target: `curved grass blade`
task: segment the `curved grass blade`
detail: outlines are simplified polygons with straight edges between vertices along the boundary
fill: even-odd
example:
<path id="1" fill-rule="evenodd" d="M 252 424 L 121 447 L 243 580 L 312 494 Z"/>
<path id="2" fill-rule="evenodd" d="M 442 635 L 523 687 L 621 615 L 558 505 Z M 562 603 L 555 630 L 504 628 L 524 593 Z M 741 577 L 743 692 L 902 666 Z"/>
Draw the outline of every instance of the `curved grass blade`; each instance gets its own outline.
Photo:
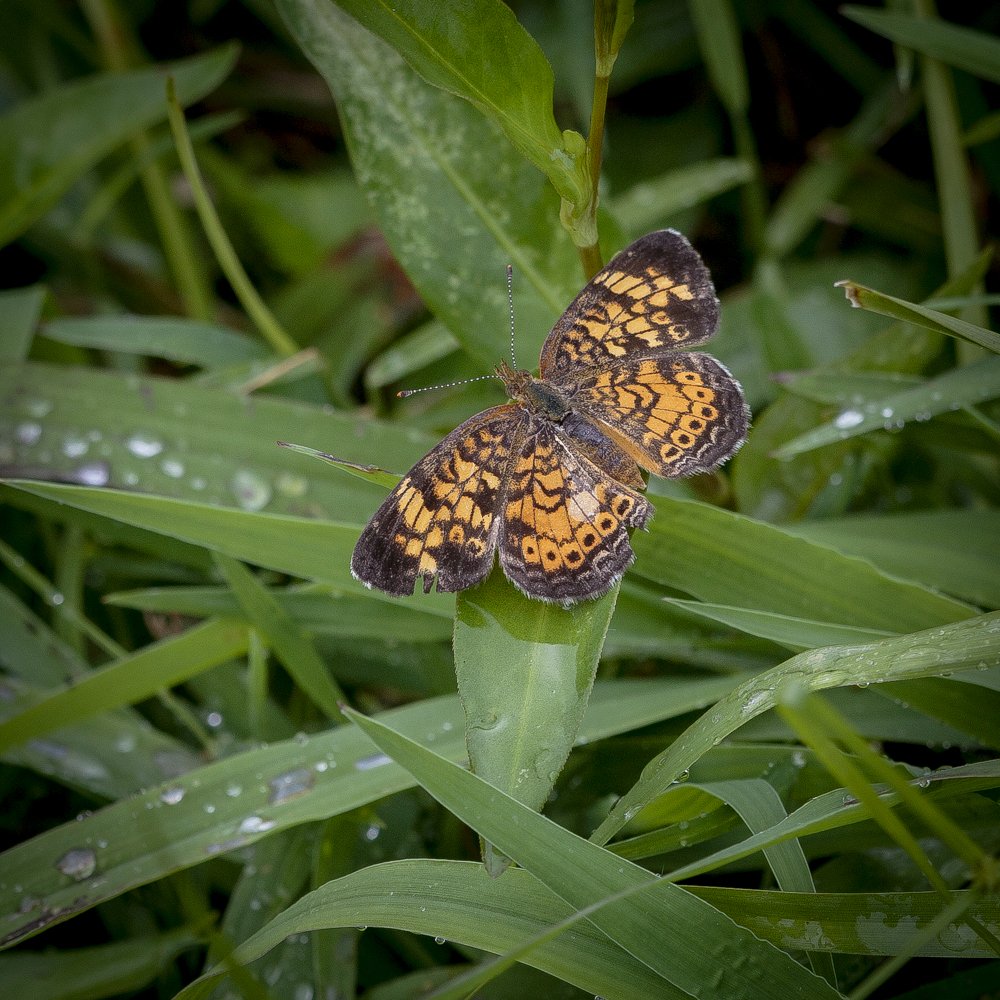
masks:
<path id="1" fill-rule="evenodd" d="M 303 823 L 329 819 L 414 785 L 413 778 L 376 749 L 356 727 L 349 726 L 312 736 L 273 743 L 207 765 L 35 837 L 0 854 L 0 867 L 26 873 L 17 881 L 0 882 L 0 944 L 12 944 L 131 889 Z M 689 681 L 610 682 L 596 685 L 579 737 L 581 743 L 601 739 L 706 706 L 734 685 L 730 678 Z M 431 743 L 448 758 L 461 762 L 466 756 L 459 699 L 451 694 L 385 713 L 397 728 Z M 95 876 L 70 877 L 56 866 L 68 853 L 96 843 L 106 845 L 94 852 Z"/>
<path id="2" fill-rule="evenodd" d="M 708 982 L 718 1000 L 754 995 L 761 1000 L 798 997 L 821 1000 L 841 994 L 780 951 L 754 937 L 715 909 L 701 905 L 691 894 L 573 834 L 384 725 L 350 711 L 350 716 L 382 750 L 404 765 L 424 787 L 447 808 L 577 909 L 602 903 L 588 918 L 595 926 L 678 989 L 696 993 Z"/>
<path id="3" fill-rule="evenodd" d="M 673 744 L 647 764 L 635 785 L 624 794 L 591 838 L 599 844 L 607 841 L 644 806 L 661 794 L 702 755 L 749 720 L 778 705 L 778 688 L 794 681 L 810 692 L 851 685 L 862 685 L 932 676 L 945 672 L 1000 666 L 1000 612 L 955 623 L 866 645 L 832 647 L 801 653 L 772 669 L 747 680 L 713 707 L 711 715 L 699 718 Z"/>
<path id="4" fill-rule="evenodd" d="M 922 305 L 911 303 L 849 280 L 835 283 L 845 289 L 845 294 L 853 307 L 869 310 L 977 345 L 995 353 L 1000 353 L 1000 334 Z"/>

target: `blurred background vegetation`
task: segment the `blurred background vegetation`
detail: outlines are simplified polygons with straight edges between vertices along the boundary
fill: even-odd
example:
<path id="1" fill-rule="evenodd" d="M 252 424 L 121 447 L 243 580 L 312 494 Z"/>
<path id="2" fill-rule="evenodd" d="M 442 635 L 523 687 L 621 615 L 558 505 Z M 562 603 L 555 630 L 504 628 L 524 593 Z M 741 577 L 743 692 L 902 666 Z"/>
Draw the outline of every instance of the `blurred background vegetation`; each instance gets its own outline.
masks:
<path id="1" fill-rule="evenodd" d="M 393 709 L 399 728 L 456 761 L 465 753 L 452 663 L 450 598 L 389 603 L 360 589 L 346 572 L 351 546 L 385 491 L 384 476 L 346 473 L 274 446 L 279 439 L 399 473 L 461 420 L 503 397 L 486 381 L 397 400 L 395 390 L 483 375 L 507 352 L 506 263 L 514 262 L 518 361 L 531 368 L 547 330 L 586 278 L 554 189 L 486 114 L 426 83 L 392 49 L 324 0 L 5 1 L 0 22 L 0 472 L 20 484 L 0 486 L 0 662 L 5 672 L 0 730 L 0 892 L 13 941 L 87 911 L 0 958 L 0 976 L 29 996 L 171 996 L 309 890 L 370 871 L 369 895 L 320 925 L 290 918 L 265 956 L 225 987 L 246 996 L 416 996 L 566 915 L 536 895 L 490 902 L 538 918 L 523 929 L 509 913 L 477 926 L 483 885 L 458 868 L 446 908 L 421 867 L 408 868 L 413 911 L 395 918 L 379 910 L 380 863 L 479 858 L 478 838 L 340 720 L 342 701 L 371 714 Z M 682 483 L 650 482 L 659 511 L 612 619 L 596 688 L 606 712 L 584 733 L 546 813 L 586 838 L 644 768 L 720 697 L 809 649 L 871 643 L 870 663 L 822 684 L 851 727 L 909 777 L 962 768 L 941 827 L 917 825 L 931 868 L 924 869 L 887 821 L 806 830 L 789 871 L 735 845 L 804 804 L 860 794 L 806 731 L 820 716 L 763 714 L 682 772 L 691 788 L 653 794 L 621 854 L 663 873 L 730 850 L 700 881 L 720 909 L 751 925 L 739 889 L 839 892 L 837 905 L 797 911 L 768 940 L 809 955 L 813 971 L 860 997 L 978 997 L 998 981 L 996 888 L 966 925 L 946 922 L 924 942 L 893 933 L 906 919 L 934 928 L 933 892 L 980 885 L 946 827 L 963 829 L 988 852 L 999 842 L 1000 672 L 990 610 L 1000 607 L 1000 383 L 994 341 L 997 267 L 991 255 L 1000 189 L 1000 6 L 986 2 L 942 6 L 943 25 L 928 0 L 861 7 L 809 1 L 641 0 L 609 81 L 598 224 L 604 258 L 657 226 L 684 231 L 709 265 L 723 304 L 721 329 L 710 347 L 742 381 L 755 417 L 749 443 L 722 473 Z M 589 3 L 529 0 L 510 5 L 553 68 L 555 122 L 587 136 L 594 85 L 594 27 Z M 499 975 L 481 995 L 679 996 L 621 949 L 588 967 L 586 943 Z M 183 167 L 164 96 L 171 75 L 205 188 Z M 485 33 L 464 41 L 471 64 L 521 51 L 530 39 Z M 702 719 L 710 736 L 728 739 L 744 720 L 737 701 Z M 981 626 L 981 635 L 880 646 L 953 623 Z M 544 105 L 544 84 L 513 56 L 508 73 Z M 884 890 L 882 923 L 845 899 Z M 850 310 L 841 279 L 894 297 L 871 296 Z M 629 678 L 655 685 L 630 702 Z M 774 792 L 780 812 L 750 812 Z"/>

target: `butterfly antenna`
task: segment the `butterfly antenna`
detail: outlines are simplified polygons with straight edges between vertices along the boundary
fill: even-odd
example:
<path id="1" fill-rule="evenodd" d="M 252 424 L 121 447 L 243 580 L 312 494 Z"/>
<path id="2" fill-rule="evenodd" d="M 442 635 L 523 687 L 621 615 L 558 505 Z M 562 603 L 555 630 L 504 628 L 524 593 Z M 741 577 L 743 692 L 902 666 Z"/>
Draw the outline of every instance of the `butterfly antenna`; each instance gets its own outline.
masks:
<path id="1" fill-rule="evenodd" d="M 517 370 L 517 365 L 515 353 L 515 324 L 513 294 L 512 286 L 513 280 L 513 270 L 512 266 L 509 262 L 506 267 L 506 274 L 509 310 L 510 322 L 510 351 L 513 369 Z"/>
<path id="2" fill-rule="evenodd" d="M 506 271 L 508 301 L 510 321 L 510 351 L 513 369 L 517 371 L 517 364 L 515 354 L 515 328 L 513 294 L 512 286 L 513 280 L 513 265 L 507 264 Z M 399 390 L 396 394 L 397 398 L 405 398 L 421 392 L 452 387 L 482 380 L 501 378 L 496 374 L 489 374 L 441 384 L 411 389 Z"/>
<path id="3" fill-rule="evenodd" d="M 404 398 L 422 392 L 452 387 L 488 379 L 497 379 L 500 377 L 494 374 L 489 374 L 441 384 L 411 389 L 406 389 L 400 390 L 395 394 L 399 398 Z"/>

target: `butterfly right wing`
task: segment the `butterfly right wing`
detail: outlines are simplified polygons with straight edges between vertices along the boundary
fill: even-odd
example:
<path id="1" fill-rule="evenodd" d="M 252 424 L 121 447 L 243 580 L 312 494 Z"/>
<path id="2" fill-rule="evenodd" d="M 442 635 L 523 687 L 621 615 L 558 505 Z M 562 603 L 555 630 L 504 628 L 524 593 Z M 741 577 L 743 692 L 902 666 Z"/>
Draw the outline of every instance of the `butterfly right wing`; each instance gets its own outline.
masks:
<path id="1" fill-rule="evenodd" d="M 411 596 L 418 576 L 422 578 L 424 592 L 429 592 L 436 577 L 438 591 L 455 592 L 479 583 L 492 569 L 502 507 L 509 479 L 512 453 L 524 435 L 525 413 L 519 405 L 507 404 L 484 411 L 460 425 L 408 472 L 377 510 L 359 537 L 351 561 L 351 574 L 363 584 L 396 596 Z"/>
<path id="2" fill-rule="evenodd" d="M 541 377 L 567 388 L 592 369 L 642 357 L 659 356 L 668 351 L 704 343 L 715 333 L 719 318 L 719 305 L 710 274 L 697 252 L 683 235 L 673 230 L 660 230 L 642 237 L 616 255 L 575 298 L 550 332 L 543 346 L 540 362 Z"/>

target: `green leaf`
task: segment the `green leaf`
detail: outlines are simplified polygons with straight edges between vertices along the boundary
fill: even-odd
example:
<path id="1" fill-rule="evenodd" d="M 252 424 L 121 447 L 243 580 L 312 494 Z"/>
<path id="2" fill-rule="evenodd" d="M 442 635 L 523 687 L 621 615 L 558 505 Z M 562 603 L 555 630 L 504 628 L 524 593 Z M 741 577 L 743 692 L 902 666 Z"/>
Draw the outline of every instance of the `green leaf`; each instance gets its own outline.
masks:
<path id="1" fill-rule="evenodd" d="M 918 586 L 894 579 L 860 559 L 844 555 L 822 545 L 811 544 L 783 529 L 702 503 L 655 496 L 657 512 L 648 533 L 637 532 L 634 538 L 637 560 L 634 573 L 707 601 L 833 624 L 897 632 L 903 632 L 969 617 L 973 609 Z"/>
<path id="2" fill-rule="evenodd" d="M 676 168 L 651 179 L 640 182 L 610 200 L 609 209 L 624 231 L 632 238 L 636 238 L 664 224 L 673 216 L 750 180 L 753 174 L 751 166 L 743 160 L 734 158 L 719 158 Z"/>
<path id="3" fill-rule="evenodd" d="M 372 866 L 321 886 L 293 904 L 233 952 L 233 960 L 247 964 L 275 948 L 288 937 L 330 927 L 382 926 L 396 928 L 502 955 L 572 914 L 572 908 L 525 871 L 511 870 L 501 879 L 485 879 L 480 865 L 467 862 L 416 859 Z M 573 933 L 560 935 L 537 945 L 524 960 L 529 964 L 593 994 L 627 1000 L 646 1000 L 650 997 L 679 1000 L 687 995 L 668 986 L 662 979 L 585 921 L 575 924 Z M 208 1000 L 225 970 L 220 965 L 183 990 L 174 1000 Z M 428 901 L 427 885 L 434 885 L 434 903 Z"/>
<path id="4" fill-rule="evenodd" d="M 558 200 L 542 178 L 511 146 L 502 132 L 467 103 L 425 82 L 388 46 L 330 3 L 316 4 L 302 0 L 282 0 L 278 6 L 301 47 L 327 81 L 336 98 L 355 172 L 395 255 L 432 311 L 480 364 L 492 366 L 506 353 L 509 317 L 504 275 L 507 263 L 514 265 L 514 294 L 524 356 L 537 356 L 545 334 L 578 289 L 579 273 L 575 251 L 566 232 L 552 222 L 559 212 Z M 479 26 L 477 47 L 494 44 Z M 368 5 L 379 18 L 387 16 L 385 8 Z M 513 17 L 505 7 L 495 16 L 506 19 Z M 512 76 L 506 71 L 499 79 L 506 87 Z"/>
<path id="5" fill-rule="evenodd" d="M 239 561 L 217 552 L 214 560 L 252 625 L 269 643 L 296 683 L 330 719 L 342 721 L 339 703 L 345 701 L 345 696 L 330 675 L 311 640 L 283 610 L 279 602 Z"/>
<path id="6" fill-rule="evenodd" d="M 419 74 L 430 83 L 467 100 L 498 124 L 518 150 L 549 178 L 560 195 L 575 204 L 584 204 L 588 197 L 583 174 L 570 154 L 553 115 L 553 77 L 551 67 L 532 37 L 521 27 L 510 8 L 498 0 L 474 0 L 462 3 L 451 0 L 432 5 L 413 0 L 389 3 L 384 0 L 336 0 L 339 6 L 395 48 Z M 283 10 L 290 23 L 303 15 L 287 0 Z"/>
<path id="7" fill-rule="evenodd" d="M 231 70 L 237 55 L 234 45 L 180 62 L 124 73 L 106 73 L 61 85 L 20 103 L 0 119 L 0 246 L 10 242 L 57 202 L 73 182 L 136 132 L 167 117 L 164 90 L 165 74 L 173 75 L 179 99 L 186 105 L 212 91 Z"/>
<path id="8" fill-rule="evenodd" d="M 274 357 L 263 345 L 245 335 L 221 326 L 177 317 L 119 316 L 65 317 L 47 322 L 42 332 L 48 338 L 61 343 L 163 358 L 181 363 L 212 367 Z"/>
<path id="9" fill-rule="evenodd" d="M 0 291 L 0 314 L 3 318 L 3 329 L 0 335 L 0 363 L 22 363 L 27 357 L 46 296 L 46 289 L 41 284 L 22 288 Z"/>
<path id="10" fill-rule="evenodd" d="M 0 867 L 25 873 L 18 881 L 0 882 L 0 912 L 8 943 L 30 936 L 121 893 L 303 823 L 324 820 L 378 800 L 415 784 L 406 772 L 375 749 L 357 727 L 341 726 L 327 732 L 259 747 L 211 763 L 144 792 L 50 830 L 0 855 Z M 688 681 L 605 682 L 596 686 L 580 734 L 580 742 L 590 742 L 657 722 L 711 703 L 736 683 L 729 678 Z M 427 700 L 385 713 L 399 729 L 434 744 L 439 752 L 459 762 L 466 758 L 460 701 L 454 695 Z M 56 861 L 82 845 L 106 844 L 96 856 L 100 878 L 82 883 L 58 870 Z M 48 907 L 42 916 L 24 901 L 45 898 Z"/>
<path id="11" fill-rule="evenodd" d="M 87 947 L 24 951 L 0 957 L 0 973 L 7 988 L 18 996 L 43 996 L 50 1000 L 86 1000 L 136 993 L 147 987 L 154 988 L 155 980 L 174 971 L 179 954 L 204 944 L 204 934 L 188 926 L 162 932 L 148 931 L 110 944 Z"/>
<path id="12" fill-rule="evenodd" d="M 1000 575 L 996 572 L 1000 559 L 1000 512 L 993 510 L 943 509 L 933 511 L 903 512 L 885 515 L 865 514 L 820 521 L 805 521 L 785 527 L 788 531 L 849 554 L 861 556 L 893 575 L 916 581 L 982 606 L 1000 608 Z"/>
<path id="13" fill-rule="evenodd" d="M 458 595 L 454 639 L 456 673 L 466 719 L 466 735 L 472 771 L 486 781 L 536 811 L 545 803 L 576 739 L 587 704 L 618 590 L 598 600 L 582 602 L 569 609 L 527 598 L 508 582 L 498 566 L 482 585 Z M 487 854 L 487 864 L 498 874 L 497 862 Z"/>
<path id="14" fill-rule="evenodd" d="M 448 809 L 525 868 L 576 909 L 589 907 L 588 919 L 612 939 L 678 989 L 695 993 L 711 982 L 715 998 L 746 997 L 751 989 L 758 998 L 821 998 L 841 995 L 780 951 L 753 936 L 712 907 L 708 907 L 682 889 L 574 835 L 483 782 L 479 778 L 427 750 L 388 727 L 352 712 L 351 716 L 380 748 L 406 767 L 423 786 Z"/>
<path id="15" fill-rule="evenodd" d="M 245 652 L 247 643 L 244 627 L 224 622 L 211 622 L 192 628 L 178 636 L 162 640 L 94 671 L 71 686 L 48 696 L 42 701 L 0 724 L 0 752 L 91 715 L 137 702 L 191 678 L 203 671 Z"/>
<path id="16" fill-rule="evenodd" d="M 637 783 L 622 797 L 591 839 L 599 843 L 606 842 L 642 807 L 664 792 L 679 776 L 712 747 L 749 720 L 776 706 L 778 699 L 777 692 L 782 685 L 797 681 L 807 692 L 931 676 L 944 672 L 1000 666 L 1000 612 L 860 646 L 836 646 L 804 652 L 746 681 L 714 706 L 711 715 L 699 718 L 671 746 L 647 764 Z"/>
<path id="17" fill-rule="evenodd" d="M 242 508 L 333 517 L 361 525 L 385 495 L 383 487 L 362 483 L 277 447 L 277 439 L 290 440 L 335 453 L 344 460 L 363 464 L 375 457 L 390 468 L 405 469 L 437 440 L 415 429 L 382 424 L 357 416 L 267 396 L 249 397 L 186 380 L 131 376 L 87 368 L 29 364 L 0 366 L 0 438 L 12 443 L 12 453 L 3 460 L 4 475 L 96 484 Z"/>
<path id="18" fill-rule="evenodd" d="M 450 641 L 452 633 L 452 621 L 437 604 L 431 612 L 414 603 L 393 605 L 392 615 L 387 616 L 382 602 L 343 593 L 333 589 L 274 587 L 267 591 L 281 609 L 281 614 L 288 617 L 302 629 L 320 634 L 413 643 Z M 197 617 L 226 617 L 249 621 L 240 605 L 228 590 L 215 587 L 165 587 L 103 595 L 104 604 L 160 613 L 182 614 Z"/>
<path id="19" fill-rule="evenodd" d="M 968 408 L 984 401 L 1000 397 L 1000 358 L 988 357 L 975 363 L 954 369 L 920 384 L 867 402 L 863 406 L 846 408 L 831 421 L 792 439 L 773 452 L 775 458 L 786 459 L 817 448 L 876 430 L 897 428 L 915 420 L 923 420 L 961 408 Z"/>
<path id="20" fill-rule="evenodd" d="M 1000 82 L 1000 40 L 987 33 L 953 24 L 934 17 L 914 16 L 905 12 L 847 5 L 840 10 L 848 18 L 897 43 L 992 82 Z"/>
<path id="21" fill-rule="evenodd" d="M 1000 334 L 987 330 L 941 312 L 894 297 L 848 280 L 836 283 L 845 289 L 845 293 L 852 306 L 868 310 L 901 320 L 978 345 L 996 353 L 1000 353 Z"/>
<path id="22" fill-rule="evenodd" d="M 840 625 L 803 618 L 720 604 L 664 598 L 665 602 L 671 605 L 740 630 L 778 643 L 787 648 L 798 651 L 823 646 L 876 640 L 893 634 L 884 630 Z"/>

